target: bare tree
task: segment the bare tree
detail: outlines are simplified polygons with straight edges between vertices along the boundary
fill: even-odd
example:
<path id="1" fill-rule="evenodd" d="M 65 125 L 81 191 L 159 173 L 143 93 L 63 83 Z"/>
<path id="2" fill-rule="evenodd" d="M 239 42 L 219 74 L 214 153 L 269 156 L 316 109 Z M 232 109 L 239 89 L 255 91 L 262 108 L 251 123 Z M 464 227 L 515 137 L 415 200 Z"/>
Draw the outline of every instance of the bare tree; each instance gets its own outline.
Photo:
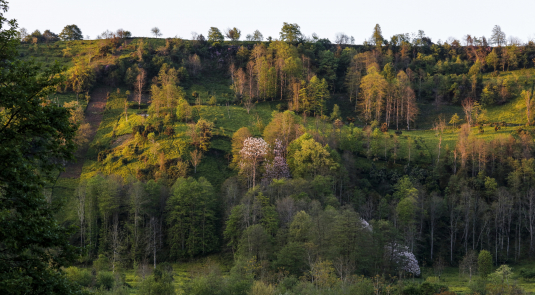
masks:
<path id="1" fill-rule="evenodd" d="M 430 197 L 428 204 L 429 223 L 430 237 L 430 257 L 433 261 L 434 249 L 434 239 L 435 239 L 434 235 L 438 220 L 440 219 L 443 210 L 444 200 L 435 192 L 433 192 Z"/>
<path id="2" fill-rule="evenodd" d="M 466 120 L 469 127 L 473 126 L 472 125 L 472 112 L 474 105 L 474 99 L 470 97 L 462 101 L 462 105 Z"/>
<path id="3" fill-rule="evenodd" d="M 86 188 L 85 183 L 79 186 L 77 190 L 77 213 L 80 224 L 80 245 L 83 249 L 84 245 L 85 225 L 85 219 L 86 211 L 85 213 L 86 201 Z"/>
<path id="4" fill-rule="evenodd" d="M 202 64 L 200 58 L 197 54 L 194 54 L 189 56 L 187 62 L 186 61 L 186 66 L 188 69 L 193 75 L 197 75 L 202 69 Z"/>
<path id="5" fill-rule="evenodd" d="M 247 111 L 248 114 L 251 112 L 249 111 L 253 109 L 255 105 L 252 101 L 252 98 L 249 96 L 247 96 L 244 101 L 244 107 Z"/>
<path id="6" fill-rule="evenodd" d="M 335 43 L 340 45 L 343 44 L 348 44 L 350 42 L 350 38 L 344 33 L 337 33 L 336 36 Z"/>
<path id="7" fill-rule="evenodd" d="M 241 31 L 235 27 L 233 29 L 227 28 L 225 31 L 225 36 L 232 41 L 236 41 L 240 39 L 241 33 Z"/>
<path id="8" fill-rule="evenodd" d="M 491 43 L 500 47 L 506 44 L 506 34 L 502 31 L 500 26 L 496 25 L 495 25 L 492 31 L 491 39 Z"/>
<path id="9" fill-rule="evenodd" d="M 146 233 L 146 256 L 148 256 L 152 255 L 153 257 L 153 265 L 155 269 L 156 267 L 156 253 L 158 249 L 159 243 L 158 245 L 159 240 L 157 239 L 159 231 L 158 220 L 155 216 L 151 216 L 149 223 L 147 224 Z"/>
<path id="10" fill-rule="evenodd" d="M 119 226 L 118 215 L 119 214 L 115 214 L 114 217 L 114 223 L 113 221 L 111 232 L 110 230 L 111 238 L 112 258 L 112 271 L 115 272 L 116 266 L 120 258 L 121 238 L 121 234 Z"/>
<path id="11" fill-rule="evenodd" d="M 459 201 L 459 195 L 452 193 L 446 197 L 446 206 L 448 211 L 449 223 L 448 227 L 449 231 L 450 245 L 450 262 L 453 262 L 453 249 L 455 248 L 457 235 L 458 231 L 458 225 L 460 217 L 460 207 L 458 203 Z"/>
<path id="12" fill-rule="evenodd" d="M 535 234 L 535 188 L 531 188 L 525 195 L 524 205 L 527 222 L 525 222 L 525 226 L 529 232 L 530 240 L 530 251 L 529 249 L 530 256 L 534 254 L 535 248 L 535 238 L 534 240 Z"/>
<path id="13" fill-rule="evenodd" d="M 527 124 L 530 125 L 531 125 L 531 110 L 533 106 L 533 92 L 535 84 L 535 81 L 532 85 L 531 90 L 531 92 L 523 90 L 521 94 L 521 96 L 523 96 L 525 102 L 526 108 Z"/>
<path id="14" fill-rule="evenodd" d="M 190 152 L 191 160 L 191 162 L 194 167 L 194 173 L 196 173 L 196 169 L 197 167 L 200 163 L 203 155 L 202 154 L 198 149 L 193 150 L 195 151 Z"/>
<path id="15" fill-rule="evenodd" d="M 157 27 L 153 27 L 151 30 L 152 34 L 157 38 L 162 35 L 162 34 L 159 28 Z"/>
<path id="16" fill-rule="evenodd" d="M 471 250 L 465 255 L 459 265 L 460 271 L 460 273 L 463 273 L 468 272 L 469 274 L 470 280 L 470 282 L 472 278 L 472 274 L 476 271 L 478 264 L 477 265 L 478 260 L 477 253 L 473 250 Z"/>
<path id="17" fill-rule="evenodd" d="M 142 219 L 141 212 L 142 214 L 142 209 L 146 202 L 145 196 L 146 194 L 144 186 L 142 182 L 136 182 L 131 185 L 129 191 L 130 198 L 129 203 L 131 210 L 131 214 L 133 214 L 133 219 L 134 225 L 133 229 L 132 254 L 135 260 L 136 255 L 139 247 L 140 239 L 139 229 L 138 222 Z"/>
<path id="18" fill-rule="evenodd" d="M 286 197 L 282 199 L 278 199 L 276 202 L 276 210 L 283 224 L 288 226 L 291 222 L 294 216 L 297 211 L 297 207 L 293 198 L 291 197 Z"/>
<path id="19" fill-rule="evenodd" d="M 434 127 L 436 134 L 439 138 L 438 144 L 438 148 L 437 165 L 439 164 L 441 152 L 442 137 L 444 129 L 446 128 L 446 124 L 444 116 L 441 114 L 437 120 L 434 124 Z"/>
<path id="20" fill-rule="evenodd" d="M 127 113 L 128 107 L 128 100 L 130 93 L 131 92 L 127 90 L 126 92 L 126 96 L 124 101 L 125 117 L 125 121 L 128 122 L 128 111 Z"/>
<path id="21" fill-rule="evenodd" d="M 146 70 L 140 68 L 139 73 L 137 76 L 136 80 L 136 84 L 135 87 L 138 94 L 138 109 L 140 109 L 143 88 L 146 82 Z"/>

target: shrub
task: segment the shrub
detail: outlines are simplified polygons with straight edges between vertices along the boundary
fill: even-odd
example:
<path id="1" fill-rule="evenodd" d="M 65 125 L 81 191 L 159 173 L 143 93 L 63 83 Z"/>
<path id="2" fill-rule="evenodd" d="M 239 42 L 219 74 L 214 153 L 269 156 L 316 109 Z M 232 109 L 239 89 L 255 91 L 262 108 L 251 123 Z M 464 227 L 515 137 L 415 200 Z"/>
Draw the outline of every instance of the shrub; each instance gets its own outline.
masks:
<path id="1" fill-rule="evenodd" d="M 404 295 L 422 295 L 421 291 L 420 290 L 417 285 L 413 284 L 408 284 L 410 285 L 405 286 L 402 291 L 401 294 Z"/>
<path id="2" fill-rule="evenodd" d="M 98 259 L 93 262 L 93 267 L 98 271 L 109 271 L 110 267 L 110 263 L 108 259 L 105 255 L 101 254 L 100 254 Z"/>
<path id="3" fill-rule="evenodd" d="M 164 134 L 168 136 L 172 136 L 175 135 L 175 131 L 173 127 L 172 126 L 168 126 L 165 131 Z"/>
<path id="4" fill-rule="evenodd" d="M 217 104 L 217 100 L 215 96 L 212 96 L 209 101 L 209 105 L 211 106 L 215 106 Z"/>
<path id="5" fill-rule="evenodd" d="M 97 287 L 102 287 L 105 289 L 109 290 L 113 288 L 115 284 L 115 280 L 114 275 L 112 272 L 106 271 L 99 271 L 97 275 Z"/>
<path id="6" fill-rule="evenodd" d="M 360 279 L 351 286 L 350 290 L 350 294 L 361 295 L 373 295 L 375 292 L 374 286 L 371 280 L 367 278 L 363 278 L 361 279 Z"/>
<path id="7" fill-rule="evenodd" d="M 489 251 L 485 250 L 482 250 L 479 255 L 478 258 L 478 270 L 482 278 L 486 278 L 492 271 L 492 256 Z"/>
<path id="8" fill-rule="evenodd" d="M 475 280 L 472 280 L 469 284 L 469 289 L 470 289 L 472 294 L 486 294 L 486 280 L 479 278 Z"/>
<path id="9" fill-rule="evenodd" d="M 98 162 L 100 162 L 104 161 L 107 157 L 112 151 L 110 149 L 106 149 L 106 150 L 101 151 L 98 153 L 98 157 L 97 158 Z"/>
<path id="10" fill-rule="evenodd" d="M 381 132 L 386 133 L 388 131 L 388 127 L 387 123 L 383 123 L 380 128 Z"/>
<path id="11" fill-rule="evenodd" d="M 519 274 L 522 278 L 529 279 L 535 278 L 535 269 L 521 269 L 519 272 Z"/>
<path id="12" fill-rule="evenodd" d="M 93 280 L 93 278 L 90 271 L 86 269 L 82 269 L 75 267 L 71 266 L 73 267 L 68 267 L 65 271 L 67 276 L 71 281 L 75 282 L 81 286 L 85 287 L 89 287 L 91 284 Z"/>
<path id="13" fill-rule="evenodd" d="M 138 133 L 143 134 L 144 130 L 145 130 L 145 126 L 143 125 L 137 125 L 132 128 L 132 135 L 134 135 L 134 136 Z"/>
<path id="14" fill-rule="evenodd" d="M 448 287 L 437 284 L 432 283 L 428 282 L 424 282 L 419 286 L 420 292 L 420 294 L 425 295 L 431 295 L 443 292 L 448 290 Z"/>

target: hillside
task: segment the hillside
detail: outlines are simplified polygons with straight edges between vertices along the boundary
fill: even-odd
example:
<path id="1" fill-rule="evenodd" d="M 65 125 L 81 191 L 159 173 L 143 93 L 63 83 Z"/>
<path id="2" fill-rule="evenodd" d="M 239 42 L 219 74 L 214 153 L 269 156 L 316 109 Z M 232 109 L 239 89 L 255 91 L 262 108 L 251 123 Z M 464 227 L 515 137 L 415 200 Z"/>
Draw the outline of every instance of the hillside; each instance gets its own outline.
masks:
<path id="1" fill-rule="evenodd" d="M 294 42 L 253 42 L 114 37 L 100 40 L 62 41 L 20 45 L 20 59 L 40 61 L 46 68 L 57 62 L 65 66 L 66 81 L 48 103 L 74 104 L 73 121 L 91 126 L 79 129 L 78 163 L 69 165 L 53 187 L 52 200 L 66 206 L 57 216 L 61 222 L 79 227 L 70 242 L 87 250 L 66 273 L 87 290 L 109 287 L 109 292 L 135 292 L 143 294 L 155 286 L 173 289 L 182 294 L 201 294 L 219 286 L 221 293 L 290 294 L 372 294 L 375 288 L 401 293 L 433 294 L 442 292 L 481 293 L 505 285 L 513 290 L 534 291 L 532 257 L 534 250 L 532 229 L 535 174 L 533 126 L 532 104 L 525 105 L 533 91 L 535 45 L 488 48 L 477 44 L 468 45 L 403 42 L 381 46 L 332 44 L 325 40 Z M 489 278 L 471 279 L 467 269 L 475 268 L 481 250 L 489 250 L 492 260 Z M 511 283 L 498 280 L 502 264 L 514 267 Z M 108 286 L 101 281 L 112 272 L 119 273 Z M 491 52 L 504 60 L 492 67 Z"/>

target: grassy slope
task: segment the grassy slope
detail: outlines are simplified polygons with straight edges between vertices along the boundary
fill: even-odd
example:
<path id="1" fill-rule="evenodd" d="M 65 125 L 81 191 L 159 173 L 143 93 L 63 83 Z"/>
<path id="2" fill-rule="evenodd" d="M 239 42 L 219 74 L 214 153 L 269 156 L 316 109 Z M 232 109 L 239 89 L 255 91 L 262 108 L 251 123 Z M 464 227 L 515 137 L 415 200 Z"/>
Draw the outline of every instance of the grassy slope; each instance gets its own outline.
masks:
<path id="1" fill-rule="evenodd" d="M 135 104 L 127 110 L 129 119 L 126 123 L 122 101 L 125 91 L 123 87 L 118 95 L 115 90 L 110 93 L 110 99 L 102 122 L 88 154 L 84 167 L 82 178 L 87 178 L 99 172 L 106 174 L 117 173 L 126 176 L 135 173 L 136 169 L 142 168 L 146 165 L 135 157 L 122 155 L 122 149 L 131 142 L 132 127 L 141 123 L 155 123 L 154 119 L 145 119 L 139 115 Z M 224 180 L 236 173 L 228 168 L 228 161 L 224 156 L 230 152 L 230 138 L 235 131 L 244 126 L 249 127 L 257 137 L 260 133 L 253 124 L 261 120 L 265 126 L 271 120 L 271 115 L 279 101 L 258 103 L 254 109 L 248 114 L 244 108 L 237 105 L 208 107 L 204 105 L 196 107 L 201 117 L 215 123 L 214 137 L 210 151 L 205 154 L 195 177 L 205 176 L 218 190 Z M 461 106 L 443 105 L 438 108 L 431 104 L 420 104 L 420 115 L 416 125 L 419 130 L 406 131 L 399 137 L 400 145 L 399 157 L 401 164 L 408 155 L 407 144 L 408 136 L 419 141 L 420 150 L 413 144 L 413 161 L 427 163 L 436 158 L 438 139 L 434 131 L 429 130 L 438 114 L 444 114 L 447 120 L 455 113 L 462 117 Z M 88 58 L 88 53 L 96 48 L 98 41 L 78 41 L 74 42 L 57 42 L 48 46 L 40 44 L 36 50 L 34 45 L 23 45 L 21 49 L 24 59 L 32 58 L 46 66 L 56 60 L 67 66 L 72 66 L 72 56 L 84 57 Z M 232 95 L 228 82 L 225 78 L 217 76 L 194 80 L 186 90 L 188 98 L 195 91 L 200 94 L 201 99 L 205 104 L 213 94 L 220 104 Z M 504 121 L 515 124 L 523 124 L 525 108 L 521 99 L 517 97 L 504 105 L 487 108 L 487 117 L 490 122 Z M 180 147 L 187 140 L 185 123 L 176 122 L 172 125 L 177 135 L 170 138 L 162 135 L 156 138 L 161 150 L 165 152 L 167 158 L 188 157 Z M 467 292 L 468 279 L 459 277 L 457 268 L 448 268 L 443 276 L 444 282 L 457 292 Z M 66 200 L 73 196 L 78 182 L 76 179 L 59 179 L 53 195 Z M 330 111 L 335 103 L 340 106 L 343 118 L 354 117 L 354 102 L 349 102 L 344 95 L 337 95 L 326 104 Z M 514 131 L 513 127 L 504 128 L 496 133 L 491 127 L 486 127 L 481 135 L 474 127 L 472 131 L 475 137 L 491 140 L 498 135 L 507 135 Z M 177 273 L 177 289 L 187 278 L 192 266 L 199 262 L 188 264 L 173 265 Z M 458 135 L 458 131 L 448 130 L 443 135 L 443 147 L 454 148 Z M 112 157 L 101 163 L 96 161 L 99 146 L 110 146 L 113 150 Z M 113 56 L 97 60 L 99 64 L 104 64 L 121 55 L 128 55 L 133 49 L 129 47 Z M 55 96 L 61 103 L 75 99 L 74 93 L 60 93 Z M 146 144 L 143 153 L 148 159 L 148 163 L 158 163 L 150 151 L 150 144 Z M 520 280 L 520 284 L 529 291 L 535 291 L 535 282 Z M 127 270 L 127 280 L 135 286 L 134 271 Z M 155 45 L 164 45 L 164 40 L 150 40 Z M 360 164 L 369 166 L 369 161 L 356 160 Z M 125 166 L 120 159 L 126 158 L 128 162 Z M 62 220 L 76 218 L 65 215 Z M 488 80 L 493 78 L 487 75 L 483 78 Z M 114 126 L 116 138 L 112 137 Z M 515 74 L 506 72 L 502 76 Z M 377 144 L 381 147 L 384 139 Z M 529 267 L 533 264 L 527 264 L 522 267 Z M 222 266 L 229 265 L 227 260 Z M 382 162 L 380 155 L 378 165 Z M 390 130 L 389 135 L 395 134 Z"/>

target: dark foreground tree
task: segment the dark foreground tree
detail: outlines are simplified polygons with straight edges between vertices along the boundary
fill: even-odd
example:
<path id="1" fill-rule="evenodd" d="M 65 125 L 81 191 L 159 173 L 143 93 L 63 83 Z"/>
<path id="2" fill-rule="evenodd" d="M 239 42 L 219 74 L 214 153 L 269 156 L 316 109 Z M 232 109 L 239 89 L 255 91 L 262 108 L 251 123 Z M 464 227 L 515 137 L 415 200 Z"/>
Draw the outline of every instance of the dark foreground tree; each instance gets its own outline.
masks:
<path id="1" fill-rule="evenodd" d="M 75 127 L 69 123 L 69 110 L 46 102 L 45 98 L 62 79 L 59 75 L 62 69 L 57 65 L 43 71 L 35 63 L 16 60 L 17 32 L 17 24 L 15 20 L 7 20 L 4 15 L 8 8 L 6 0 L 0 0 L 0 70 L 0 172 L 0 294 L 72 294 L 76 291 L 63 274 L 61 268 L 74 258 L 75 248 L 68 243 L 69 231 L 58 225 L 53 215 L 58 210 L 45 197 L 45 192 L 57 175 L 65 160 L 71 159 L 74 148 Z"/>

